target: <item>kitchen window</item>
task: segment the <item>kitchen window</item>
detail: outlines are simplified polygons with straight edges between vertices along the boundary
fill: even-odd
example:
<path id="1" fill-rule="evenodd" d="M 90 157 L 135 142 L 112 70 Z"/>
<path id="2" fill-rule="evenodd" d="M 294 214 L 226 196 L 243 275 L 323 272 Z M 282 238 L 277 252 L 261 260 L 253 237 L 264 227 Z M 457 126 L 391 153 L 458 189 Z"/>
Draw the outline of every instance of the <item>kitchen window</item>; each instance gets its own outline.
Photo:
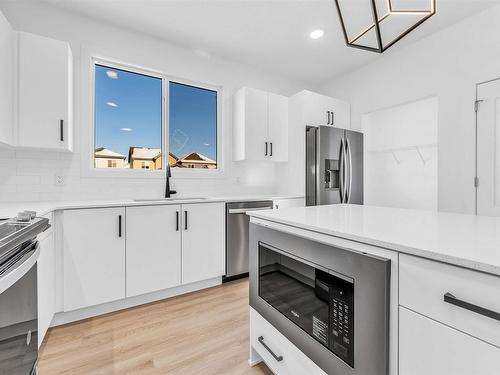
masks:
<path id="1" fill-rule="evenodd" d="M 219 169 L 218 156 L 218 126 L 219 92 L 217 88 L 194 84 L 172 79 L 165 75 L 119 65 L 94 61 L 94 129 L 93 166 L 95 170 L 113 169 L 115 174 L 122 170 L 130 170 L 121 174 L 128 176 L 141 172 L 160 177 L 164 175 L 153 172 L 162 170 L 165 162 L 182 175 L 182 170 L 190 170 L 187 175 L 195 173 L 194 169 L 205 171 Z"/>

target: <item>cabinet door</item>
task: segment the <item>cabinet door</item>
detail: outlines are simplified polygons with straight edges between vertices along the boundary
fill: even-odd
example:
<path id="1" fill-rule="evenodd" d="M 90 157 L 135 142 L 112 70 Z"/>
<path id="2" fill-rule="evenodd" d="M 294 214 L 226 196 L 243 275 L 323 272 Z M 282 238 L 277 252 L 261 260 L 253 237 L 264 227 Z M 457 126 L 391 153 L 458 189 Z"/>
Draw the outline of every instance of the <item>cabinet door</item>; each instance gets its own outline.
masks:
<path id="1" fill-rule="evenodd" d="M 0 11 L 0 98 L 0 143 L 12 145 L 14 140 L 13 137 L 13 107 L 14 69 L 13 65 L 14 57 L 13 31 L 9 23 L 2 13 Z"/>
<path id="2" fill-rule="evenodd" d="M 278 199 L 273 201 L 273 203 L 274 209 L 278 209 L 296 207 L 304 207 L 305 205 L 305 199 L 303 198 L 292 198 L 290 199 Z"/>
<path id="3" fill-rule="evenodd" d="M 399 331 L 399 375 L 442 375 L 446 374 L 461 375 L 479 374 L 484 375 L 498 375 L 498 366 L 500 359 L 500 349 L 475 338 L 404 308 L 400 307 L 399 322 L 400 326 Z"/>
<path id="4" fill-rule="evenodd" d="M 250 88 L 245 88 L 245 140 L 246 160 L 265 160 L 269 155 L 268 124 L 268 92 Z"/>
<path id="5" fill-rule="evenodd" d="M 64 293 L 64 311 L 68 311 L 125 298 L 125 208 L 103 208 L 94 209 L 66 210 L 63 215 Z"/>
<path id="6" fill-rule="evenodd" d="M 61 150 L 72 150 L 71 138 L 72 104 L 72 59 L 69 45 L 65 42 L 27 33 L 19 32 L 19 131 L 18 138 L 20 146 Z"/>
<path id="7" fill-rule="evenodd" d="M 164 205 L 160 206 L 126 207 L 126 232 L 127 236 L 126 247 L 126 293 L 127 297 L 146 293 L 180 285 L 181 281 L 181 228 L 180 223 L 181 205 Z"/>
<path id="8" fill-rule="evenodd" d="M 224 275 L 225 271 L 225 203 L 201 203 L 199 204 L 188 204 L 182 206 L 183 213 L 182 218 L 183 225 L 182 240 L 182 280 L 183 284 L 204 280 Z"/>
<path id="9" fill-rule="evenodd" d="M 271 160 L 278 162 L 284 162 L 288 161 L 288 98 L 277 94 L 269 93 L 268 96 L 268 117 L 269 115 L 268 128 L 269 154 Z"/>
<path id="10" fill-rule="evenodd" d="M 350 129 L 350 105 L 346 102 L 330 97 L 307 91 L 305 94 L 304 99 L 305 121 L 307 125 L 312 125 L 316 126 L 323 125 L 329 125 L 341 128 Z"/>
<path id="11" fill-rule="evenodd" d="M 38 346 L 40 346 L 51 323 L 55 312 L 56 277 L 54 236 L 53 231 L 49 229 L 50 233 L 45 233 L 40 236 L 40 255 L 37 261 L 37 288 L 38 310 Z"/>

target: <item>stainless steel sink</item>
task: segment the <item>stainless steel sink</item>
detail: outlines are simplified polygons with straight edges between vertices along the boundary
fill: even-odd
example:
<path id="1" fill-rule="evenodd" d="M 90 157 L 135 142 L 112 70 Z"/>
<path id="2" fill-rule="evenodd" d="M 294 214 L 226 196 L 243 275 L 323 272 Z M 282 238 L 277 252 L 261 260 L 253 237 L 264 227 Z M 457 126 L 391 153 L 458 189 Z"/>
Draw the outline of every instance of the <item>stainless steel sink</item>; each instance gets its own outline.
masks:
<path id="1" fill-rule="evenodd" d="M 149 202 L 160 201 L 158 202 L 167 201 L 181 201 L 200 200 L 204 200 L 209 198 L 203 197 L 176 197 L 174 198 L 150 198 L 138 199 L 134 199 L 134 202 Z"/>

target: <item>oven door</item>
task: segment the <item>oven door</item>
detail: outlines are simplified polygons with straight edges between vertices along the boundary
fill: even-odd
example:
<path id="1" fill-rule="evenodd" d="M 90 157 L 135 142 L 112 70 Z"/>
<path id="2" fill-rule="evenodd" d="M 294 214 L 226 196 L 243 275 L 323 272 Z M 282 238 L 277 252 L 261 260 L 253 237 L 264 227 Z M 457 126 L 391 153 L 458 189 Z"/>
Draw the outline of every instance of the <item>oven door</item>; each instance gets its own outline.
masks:
<path id="1" fill-rule="evenodd" d="M 39 252 L 37 240 L 24 245 L 20 256 L 0 275 L 0 374 L 19 375 L 28 375 L 36 373 L 36 367 L 38 351 L 37 323 L 37 270 L 36 259 Z"/>

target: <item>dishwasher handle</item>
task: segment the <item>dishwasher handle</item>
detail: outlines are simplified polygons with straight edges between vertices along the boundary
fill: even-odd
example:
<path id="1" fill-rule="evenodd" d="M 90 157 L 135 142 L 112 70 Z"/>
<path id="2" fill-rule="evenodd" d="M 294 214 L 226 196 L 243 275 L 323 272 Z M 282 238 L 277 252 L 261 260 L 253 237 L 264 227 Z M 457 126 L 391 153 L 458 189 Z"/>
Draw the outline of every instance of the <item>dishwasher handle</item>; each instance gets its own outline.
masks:
<path id="1" fill-rule="evenodd" d="M 268 210 L 272 209 L 272 205 L 268 207 L 249 208 L 247 208 L 229 209 L 228 212 L 230 214 L 246 214 L 247 212 L 256 211 Z"/>

